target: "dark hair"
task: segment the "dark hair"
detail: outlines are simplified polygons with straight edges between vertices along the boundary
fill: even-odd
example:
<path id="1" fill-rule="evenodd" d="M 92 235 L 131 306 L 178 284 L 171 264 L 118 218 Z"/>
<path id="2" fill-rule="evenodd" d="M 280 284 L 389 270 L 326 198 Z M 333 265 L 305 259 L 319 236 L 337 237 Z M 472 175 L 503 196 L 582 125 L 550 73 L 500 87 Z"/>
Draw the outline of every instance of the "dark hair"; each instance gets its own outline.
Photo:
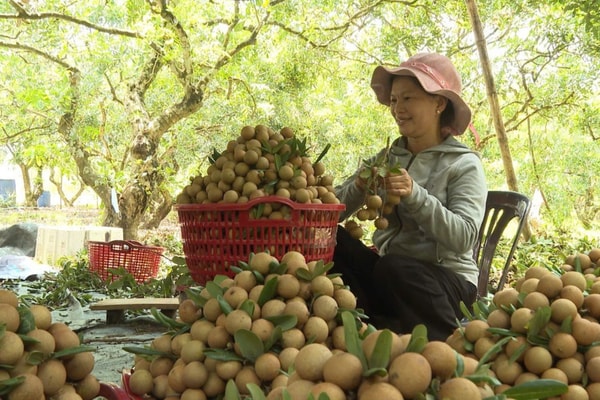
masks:
<path id="1" fill-rule="evenodd" d="M 440 125 L 441 127 L 448 126 L 452 126 L 452 123 L 455 116 L 453 103 L 448 99 L 447 100 L 447 104 L 440 117 Z"/>

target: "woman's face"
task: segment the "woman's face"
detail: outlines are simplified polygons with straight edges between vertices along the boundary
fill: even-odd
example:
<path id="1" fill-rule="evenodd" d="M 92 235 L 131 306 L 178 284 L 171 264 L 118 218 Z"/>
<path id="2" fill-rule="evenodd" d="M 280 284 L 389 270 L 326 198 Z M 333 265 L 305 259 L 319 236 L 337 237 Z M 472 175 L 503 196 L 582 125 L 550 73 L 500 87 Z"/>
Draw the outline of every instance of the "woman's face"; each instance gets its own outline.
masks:
<path id="1" fill-rule="evenodd" d="M 399 128 L 401 134 L 410 138 L 415 138 L 432 135 L 439 135 L 440 131 L 439 123 L 441 113 L 445 107 L 447 101 L 444 97 L 430 94 L 423 90 L 423 89 L 415 78 L 406 76 L 396 76 L 393 81 L 390 96 L 390 110 Z"/>

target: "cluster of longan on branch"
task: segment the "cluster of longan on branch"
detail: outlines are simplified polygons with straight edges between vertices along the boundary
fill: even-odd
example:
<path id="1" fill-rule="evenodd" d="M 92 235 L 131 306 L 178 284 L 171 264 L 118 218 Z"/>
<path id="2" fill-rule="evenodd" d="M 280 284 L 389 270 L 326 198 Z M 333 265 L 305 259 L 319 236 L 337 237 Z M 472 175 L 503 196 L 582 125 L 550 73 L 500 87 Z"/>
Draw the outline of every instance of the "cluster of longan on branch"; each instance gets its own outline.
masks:
<path id="1" fill-rule="evenodd" d="M 364 233 L 362 222 L 373 221 L 374 228 L 383 230 L 387 228 L 389 224 L 388 218 L 385 216 L 392 213 L 396 205 L 400 204 L 400 196 L 386 192 L 386 177 L 400 173 L 400 166 L 390 164 L 387 149 L 378 157 L 371 161 L 363 161 L 360 173 L 358 178 L 364 186 L 366 194 L 363 206 L 352 215 L 345 223 L 345 227 L 352 237 L 359 239 L 363 237 Z"/>

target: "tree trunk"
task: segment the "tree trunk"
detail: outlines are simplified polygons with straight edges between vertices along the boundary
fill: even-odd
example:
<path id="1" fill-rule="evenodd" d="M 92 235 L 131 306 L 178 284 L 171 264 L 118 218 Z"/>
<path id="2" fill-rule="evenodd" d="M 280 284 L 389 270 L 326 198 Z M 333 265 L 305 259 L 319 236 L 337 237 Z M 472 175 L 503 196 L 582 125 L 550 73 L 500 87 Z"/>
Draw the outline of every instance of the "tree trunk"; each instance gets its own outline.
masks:
<path id="1" fill-rule="evenodd" d="M 41 196 L 43 191 L 42 170 L 38 168 L 34 168 L 30 169 L 26 164 L 18 163 L 24 184 L 25 204 L 26 207 L 37 207 L 37 199 Z M 32 182 L 30 175 L 31 169 L 35 173 L 35 177 Z"/>
<path id="2" fill-rule="evenodd" d="M 154 197 L 160 197 L 160 199 L 152 199 L 153 207 L 153 212 L 147 214 L 150 218 L 145 218 L 142 224 L 142 229 L 154 229 L 158 228 L 160 224 L 167 216 L 170 212 L 174 203 L 174 200 L 171 194 L 166 190 L 162 190 Z"/>
<path id="3" fill-rule="evenodd" d="M 487 50 L 487 46 L 476 2 L 476 0 L 466 0 L 466 2 L 470 17 L 482 68 L 485 82 L 490 111 L 492 117 L 501 154 L 508 188 L 513 191 L 518 191 L 518 185 L 511 154 L 500 107 L 493 75 L 490 61 Z M 525 225 L 524 235 L 527 240 L 531 234 L 528 224 Z"/>
<path id="4" fill-rule="evenodd" d="M 513 166 L 512 159 L 500 108 L 490 62 L 487 50 L 487 46 L 476 2 L 475 0 L 466 0 L 467 5 L 471 20 L 474 34 L 482 68 L 487 92 L 488 101 L 490 105 L 490 109 L 502 157 L 508 188 L 511 190 L 518 191 L 518 184 Z"/>

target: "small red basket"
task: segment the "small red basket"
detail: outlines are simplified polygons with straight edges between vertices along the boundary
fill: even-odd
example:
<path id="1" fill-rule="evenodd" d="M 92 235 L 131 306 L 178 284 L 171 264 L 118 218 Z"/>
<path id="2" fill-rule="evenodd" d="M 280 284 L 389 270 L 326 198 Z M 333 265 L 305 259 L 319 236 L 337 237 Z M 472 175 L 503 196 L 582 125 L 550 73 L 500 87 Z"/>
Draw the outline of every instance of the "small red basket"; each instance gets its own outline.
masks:
<path id="1" fill-rule="evenodd" d="M 116 278 L 109 269 L 118 268 L 123 268 L 134 276 L 133 277 L 139 284 L 157 276 L 161 257 L 164 251 L 163 247 L 148 246 L 136 241 L 130 241 L 116 240 L 107 242 L 93 241 L 88 241 L 88 246 L 90 265 L 90 269 L 98 274 L 104 280 L 112 280 Z"/>
<path id="2" fill-rule="evenodd" d="M 307 262 L 318 260 L 331 261 L 336 241 L 337 225 L 340 214 L 346 207 L 342 204 L 301 204 L 280 196 L 267 196 L 251 200 L 246 203 L 182 204 L 176 206 L 183 240 L 183 249 L 192 279 L 202 285 L 218 274 L 233 275 L 230 266 L 237 266 L 239 261 L 247 261 L 251 252 L 267 251 L 280 260 L 287 251 L 299 251 L 304 255 Z M 285 209 L 287 217 L 270 219 L 262 216 L 265 208 Z"/>

